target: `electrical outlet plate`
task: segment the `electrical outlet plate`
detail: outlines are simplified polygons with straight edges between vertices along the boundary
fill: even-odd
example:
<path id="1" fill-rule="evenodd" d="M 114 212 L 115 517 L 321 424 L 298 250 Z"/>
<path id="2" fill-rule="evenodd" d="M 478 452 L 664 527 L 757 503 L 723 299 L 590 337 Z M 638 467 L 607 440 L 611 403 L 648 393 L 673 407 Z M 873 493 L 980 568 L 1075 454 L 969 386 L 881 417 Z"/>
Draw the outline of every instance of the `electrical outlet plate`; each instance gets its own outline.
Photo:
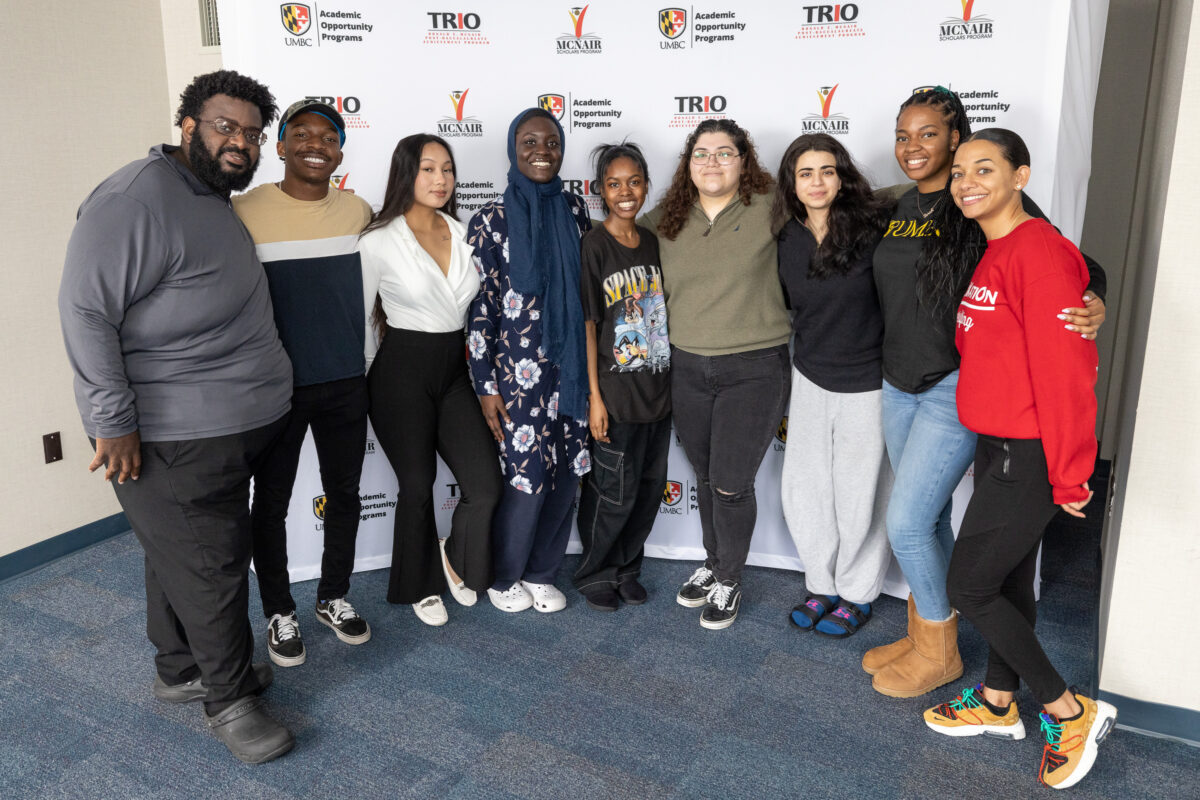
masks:
<path id="1" fill-rule="evenodd" d="M 53 432 L 43 436 L 43 444 L 45 456 L 45 463 L 48 464 L 63 460 L 61 437 L 61 432 Z"/>

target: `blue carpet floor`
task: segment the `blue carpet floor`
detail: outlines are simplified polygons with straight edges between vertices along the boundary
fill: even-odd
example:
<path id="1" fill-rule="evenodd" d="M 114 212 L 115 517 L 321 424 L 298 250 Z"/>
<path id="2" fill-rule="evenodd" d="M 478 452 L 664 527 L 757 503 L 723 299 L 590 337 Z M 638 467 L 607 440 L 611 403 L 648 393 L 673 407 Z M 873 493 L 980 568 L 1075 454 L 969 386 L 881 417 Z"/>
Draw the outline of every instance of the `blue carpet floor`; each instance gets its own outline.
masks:
<path id="1" fill-rule="evenodd" d="M 298 736 L 293 753 L 258 768 L 236 763 L 204 727 L 199 706 L 170 706 L 151 697 L 152 650 L 145 638 L 141 550 L 129 533 L 0 585 L 0 798 L 389 798 L 616 800 L 620 798 L 1015 798 L 1050 796 L 1035 780 L 1041 752 L 1033 701 L 1026 691 L 1018 697 L 1030 736 L 1021 742 L 948 739 L 925 729 L 919 711 L 981 677 L 986 649 L 977 633 L 965 624 L 961 638 L 967 677 L 926 699 L 895 700 L 876 695 L 858 663 L 864 649 L 900 637 L 906 620 L 903 603 L 886 597 L 865 629 L 850 641 L 833 641 L 798 632 L 787 623 L 788 609 L 802 597 L 801 576 L 780 570 L 747 569 L 743 611 L 733 628 L 715 633 L 698 627 L 698 611 L 677 606 L 672 594 L 694 564 L 648 559 L 644 575 L 651 602 L 607 615 L 591 611 L 572 593 L 564 613 L 504 615 L 485 601 L 467 610 L 448 601 L 450 624 L 430 629 L 407 608 L 385 603 L 386 571 L 356 575 L 350 598 L 373 625 L 374 639 L 362 647 L 346 647 L 312 617 L 316 581 L 295 586 L 309 659 L 303 667 L 276 670 L 269 706 Z M 1066 531 L 1048 536 L 1039 631 L 1055 664 L 1083 689 L 1093 689 L 1096 559 L 1094 543 Z M 1078 798 L 1200 798 L 1200 749 L 1117 730 L 1102 747 L 1096 769 L 1070 794 Z M 252 588 L 258 655 L 265 660 L 256 587 Z"/>

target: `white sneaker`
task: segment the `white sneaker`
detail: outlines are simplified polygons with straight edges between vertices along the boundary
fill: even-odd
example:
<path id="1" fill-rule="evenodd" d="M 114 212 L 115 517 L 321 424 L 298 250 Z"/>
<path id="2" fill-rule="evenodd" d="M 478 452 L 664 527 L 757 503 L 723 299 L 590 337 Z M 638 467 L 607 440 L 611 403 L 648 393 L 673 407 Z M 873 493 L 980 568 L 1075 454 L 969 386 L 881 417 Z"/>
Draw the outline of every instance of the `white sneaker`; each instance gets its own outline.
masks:
<path id="1" fill-rule="evenodd" d="M 540 584 L 521 581 L 521 585 L 528 591 L 532 598 L 532 606 L 539 612 L 548 613 L 560 611 L 566 607 L 566 596 L 552 584 Z"/>
<path id="2" fill-rule="evenodd" d="M 439 595 L 432 595 L 411 606 L 420 620 L 431 626 L 440 626 L 448 623 L 448 614 Z"/>
<path id="3" fill-rule="evenodd" d="M 519 612 L 530 608 L 534 603 L 533 598 L 521 582 L 516 582 L 508 589 L 502 592 L 489 588 L 488 593 L 489 599 L 496 608 L 506 612 Z"/>
<path id="4" fill-rule="evenodd" d="M 474 590 L 467 588 L 461 580 L 455 582 L 452 578 L 451 570 L 445 550 L 447 540 L 441 537 L 438 542 L 441 553 L 441 562 L 445 578 L 451 594 L 455 601 L 464 606 L 473 606 L 477 601 L 477 594 Z"/>

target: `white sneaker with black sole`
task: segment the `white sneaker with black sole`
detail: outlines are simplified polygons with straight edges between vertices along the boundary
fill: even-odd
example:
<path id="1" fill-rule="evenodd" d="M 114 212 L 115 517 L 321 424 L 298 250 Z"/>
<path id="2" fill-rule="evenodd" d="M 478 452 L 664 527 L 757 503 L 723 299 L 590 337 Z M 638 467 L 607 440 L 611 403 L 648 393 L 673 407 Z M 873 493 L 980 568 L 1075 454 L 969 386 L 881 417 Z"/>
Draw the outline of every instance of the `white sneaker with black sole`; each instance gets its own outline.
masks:
<path id="1" fill-rule="evenodd" d="M 294 611 L 283 614 L 274 614 L 269 621 L 267 631 L 268 654 L 272 662 L 282 667 L 302 666 L 306 659 L 306 651 L 301 637 L 297 618 Z"/>
<path id="2" fill-rule="evenodd" d="M 732 625 L 736 618 L 740 606 L 741 594 L 740 585 L 736 582 L 729 580 L 714 582 L 708 597 L 707 602 L 701 614 L 700 624 L 703 628 L 714 630 L 723 629 Z"/>
<path id="3" fill-rule="evenodd" d="M 679 604 L 686 607 L 699 607 L 706 604 L 708 596 L 715 582 L 715 577 L 710 569 L 705 564 L 696 569 L 680 589 L 676 599 Z"/>

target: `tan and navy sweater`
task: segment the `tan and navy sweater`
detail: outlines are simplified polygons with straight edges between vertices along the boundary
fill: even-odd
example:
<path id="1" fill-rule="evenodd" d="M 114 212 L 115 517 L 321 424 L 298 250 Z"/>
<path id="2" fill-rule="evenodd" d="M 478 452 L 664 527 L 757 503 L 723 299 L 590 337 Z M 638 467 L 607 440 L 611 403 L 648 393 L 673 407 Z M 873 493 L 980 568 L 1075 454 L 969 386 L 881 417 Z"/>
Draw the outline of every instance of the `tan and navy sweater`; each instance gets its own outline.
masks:
<path id="1" fill-rule="evenodd" d="M 364 349 L 365 324 L 360 256 L 355 250 L 358 236 L 371 217 L 371 207 L 356 195 L 331 188 L 326 197 L 317 201 L 302 201 L 289 196 L 275 184 L 265 184 L 233 199 L 234 209 L 250 233 L 267 274 L 277 328 L 284 346 L 293 364 L 295 386 L 307 386 L 364 375 L 365 370 Z"/>

